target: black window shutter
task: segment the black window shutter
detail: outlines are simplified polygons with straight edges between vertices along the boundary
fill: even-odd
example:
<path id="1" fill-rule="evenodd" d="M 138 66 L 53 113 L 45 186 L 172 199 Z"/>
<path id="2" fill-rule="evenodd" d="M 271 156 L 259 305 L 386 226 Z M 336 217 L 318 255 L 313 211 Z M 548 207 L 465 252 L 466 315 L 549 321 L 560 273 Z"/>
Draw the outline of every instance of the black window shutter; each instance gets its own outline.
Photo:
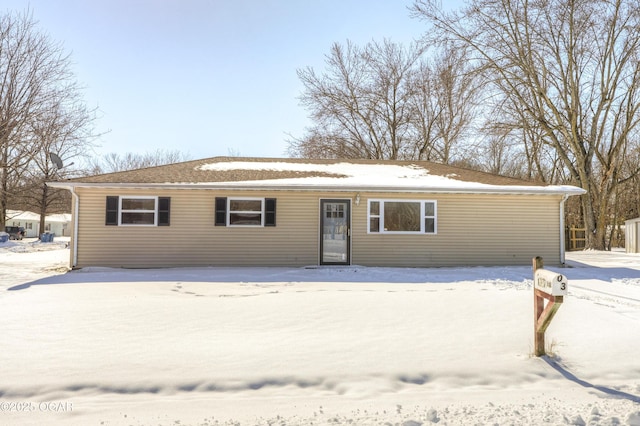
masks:
<path id="1" fill-rule="evenodd" d="M 118 218 L 119 196 L 106 196 L 106 212 L 105 225 L 118 225 Z"/>
<path id="2" fill-rule="evenodd" d="M 265 198 L 265 217 L 264 226 L 276 226 L 276 198 Z"/>
<path id="3" fill-rule="evenodd" d="M 226 226 L 226 220 L 227 214 L 226 210 L 227 206 L 227 197 L 215 197 L 215 226 Z"/>
<path id="4" fill-rule="evenodd" d="M 170 226 L 170 197 L 158 197 L 158 226 Z"/>

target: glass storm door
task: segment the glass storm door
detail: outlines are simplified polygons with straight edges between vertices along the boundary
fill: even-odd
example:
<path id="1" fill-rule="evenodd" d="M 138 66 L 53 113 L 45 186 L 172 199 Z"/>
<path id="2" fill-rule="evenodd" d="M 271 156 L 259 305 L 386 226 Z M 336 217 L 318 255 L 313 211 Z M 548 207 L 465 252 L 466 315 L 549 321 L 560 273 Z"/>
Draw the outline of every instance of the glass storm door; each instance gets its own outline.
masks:
<path id="1" fill-rule="evenodd" d="M 341 265 L 350 264 L 350 200 L 321 200 L 321 215 L 320 226 L 321 230 L 320 241 L 320 264 L 332 264 Z"/>

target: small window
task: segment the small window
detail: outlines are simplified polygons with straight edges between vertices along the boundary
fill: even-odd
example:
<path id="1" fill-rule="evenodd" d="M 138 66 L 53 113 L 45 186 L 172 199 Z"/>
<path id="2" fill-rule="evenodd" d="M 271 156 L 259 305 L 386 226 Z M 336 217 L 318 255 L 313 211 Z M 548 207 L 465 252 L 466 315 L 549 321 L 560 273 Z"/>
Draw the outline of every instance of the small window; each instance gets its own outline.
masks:
<path id="1" fill-rule="evenodd" d="M 369 206 L 369 232 L 379 232 L 380 226 L 380 201 L 370 201 Z"/>
<path id="2" fill-rule="evenodd" d="M 229 226 L 263 226 L 263 212 L 264 204 L 263 199 L 237 199 L 229 198 L 228 222 Z"/>
<path id="3" fill-rule="evenodd" d="M 169 226 L 170 212 L 170 197 L 140 196 L 108 196 L 106 199 L 106 213 L 105 224 L 115 226 Z"/>
<path id="4" fill-rule="evenodd" d="M 157 197 L 137 197 L 133 198 L 125 197 L 120 197 L 120 225 L 156 225 L 156 207 Z"/>
<path id="5" fill-rule="evenodd" d="M 436 205 L 435 201 L 431 202 L 424 202 L 424 233 L 436 234 Z"/>
<path id="6" fill-rule="evenodd" d="M 369 200 L 369 233 L 424 234 L 435 234 L 437 230 L 437 222 L 436 217 L 437 205 L 436 201 L 412 200 Z"/>
<path id="7" fill-rule="evenodd" d="M 276 198 L 236 198 L 216 197 L 215 202 L 215 226 L 252 226 L 256 227 L 269 226 L 276 226 Z"/>

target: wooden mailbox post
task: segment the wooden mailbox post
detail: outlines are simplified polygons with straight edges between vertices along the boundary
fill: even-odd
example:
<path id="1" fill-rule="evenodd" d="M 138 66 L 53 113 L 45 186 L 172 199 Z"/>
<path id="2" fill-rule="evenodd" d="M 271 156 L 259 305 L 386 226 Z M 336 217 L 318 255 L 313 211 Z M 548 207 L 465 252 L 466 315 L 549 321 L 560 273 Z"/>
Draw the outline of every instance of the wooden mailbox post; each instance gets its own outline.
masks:
<path id="1" fill-rule="evenodd" d="M 535 347 L 535 356 L 541 356 L 545 355 L 545 332 L 560 306 L 563 302 L 563 298 L 567 294 L 568 282 L 566 276 L 547 270 L 543 269 L 543 259 L 536 256 L 533 260 L 534 286 L 534 325 Z M 549 301 L 545 307 L 545 299 Z"/>

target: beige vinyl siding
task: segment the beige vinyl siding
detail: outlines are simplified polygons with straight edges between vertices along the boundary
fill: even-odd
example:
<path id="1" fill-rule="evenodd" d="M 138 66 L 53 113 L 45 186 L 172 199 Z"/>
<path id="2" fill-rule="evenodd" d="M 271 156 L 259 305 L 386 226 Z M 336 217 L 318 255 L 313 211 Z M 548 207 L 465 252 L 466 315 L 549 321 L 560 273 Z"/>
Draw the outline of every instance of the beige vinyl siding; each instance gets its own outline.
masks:
<path id="1" fill-rule="evenodd" d="M 152 191 L 148 190 L 86 190 L 79 187 L 80 207 L 78 266 L 96 265 L 122 267 L 216 266 L 293 266 L 317 264 L 318 230 L 318 197 L 309 193 L 297 192 L 291 193 L 275 192 L 191 190 Z M 108 195 L 130 196 L 157 195 L 171 197 L 170 226 L 105 226 L 105 202 Z M 215 197 L 260 197 L 277 199 L 276 227 L 226 227 L 214 225 Z"/>
<path id="2" fill-rule="evenodd" d="M 199 189 L 171 190 L 100 189 L 77 188 L 80 204 L 78 240 L 78 267 L 93 266 L 128 267 L 215 266 L 294 266 L 317 265 L 319 261 L 319 199 L 355 199 L 355 193 L 294 191 L 232 191 Z M 543 256 L 547 264 L 560 263 L 559 216 L 560 195 L 415 194 L 361 193 L 359 206 L 352 202 L 352 264 L 368 266 L 400 266 L 423 267 L 457 265 L 488 265 L 529 264 L 533 256 Z M 371 198 L 378 199 L 437 200 L 437 235 L 367 234 L 367 200 Z M 156 196 L 171 197 L 170 226 L 105 226 L 105 202 L 108 195 L 116 196 Z M 276 227 L 229 227 L 215 226 L 215 197 L 253 197 L 277 199 Z"/>
<path id="3" fill-rule="evenodd" d="M 353 230 L 353 264 L 363 265 L 429 267 L 436 266 L 529 264 L 534 256 L 543 256 L 547 264 L 558 264 L 560 260 L 560 239 L 559 204 L 562 197 L 555 195 L 427 194 L 419 196 L 412 194 L 405 196 L 382 194 L 369 194 L 361 200 L 360 206 L 354 207 L 353 214 L 355 226 Z M 367 199 L 420 199 L 437 201 L 437 234 L 404 235 L 367 233 Z"/>

